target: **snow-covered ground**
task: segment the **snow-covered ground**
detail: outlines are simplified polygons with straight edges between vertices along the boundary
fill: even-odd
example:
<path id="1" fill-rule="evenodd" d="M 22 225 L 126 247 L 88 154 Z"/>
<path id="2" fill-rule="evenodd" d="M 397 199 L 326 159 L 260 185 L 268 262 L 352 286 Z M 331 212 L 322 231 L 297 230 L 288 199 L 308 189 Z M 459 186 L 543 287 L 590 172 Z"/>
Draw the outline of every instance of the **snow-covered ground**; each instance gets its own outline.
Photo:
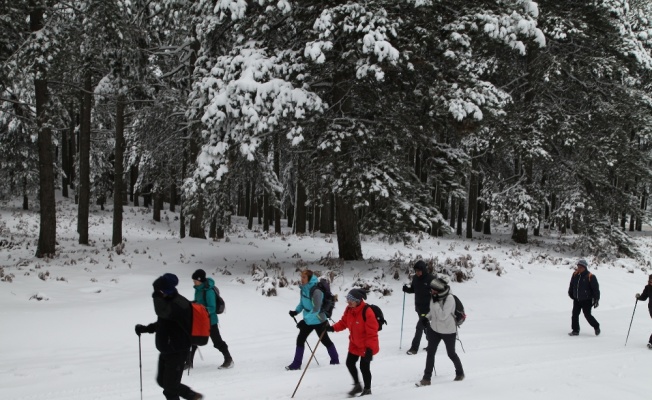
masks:
<path id="1" fill-rule="evenodd" d="M 124 230 L 126 245 L 121 255 L 111 249 L 111 210 L 92 210 L 90 235 L 93 246 L 77 245 L 76 209 L 69 199 L 58 199 L 59 257 L 48 261 L 33 258 L 38 232 L 38 214 L 21 211 L 17 202 L 0 204 L 0 355 L 0 399 L 25 400 L 99 400 L 140 399 L 139 344 L 133 325 L 155 321 L 151 299 L 152 281 L 167 271 L 180 277 L 179 292 L 192 299 L 192 272 L 202 267 L 215 279 L 227 304 L 227 312 L 220 316 L 220 329 L 236 362 L 233 369 L 217 370 L 223 356 L 210 345 L 202 347 L 189 374 L 182 381 L 209 399 L 289 399 L 303 371 L 286 371 L 284 367 L 292 361 L 297 331 L 288 313 L 300 300 L 297 285 L 277 289 L 278 296 L 266 297 L 261 291 L 282 273 L 293 283 L 299 280 L 299 266 L 321 271 L 328 269 L 328 253 L 337 255 L 337 242 L 329 236 L 270 236 L 238 227 L 221 241 L 176 238 L 177 214 L 165 212 L 161 223 L 154 223 L 148 210 L 126 207 Z M 553 232 L 529 245 L 517 247 L 503 233 L 471 240 L 455 238 L 424 238 L 410 247 L 365 237 L 362 245 L 366 261 L 345 263 L 332 285 L 333 291 L 343 297 L 356 279 L 371 279 L 385 273 L 384 283 L 394 292 L 384 298 L 373 292 L 367 301 L 381 306 L 389 323 L 379 334 L 381 350 L 372 363 L 372 398 L 379 399 L 547 399 L 649 399 L 652 351 L 645 348 L 652 326 L 646 303 L 638 303 L 627 347 L 625 341 L 635 303 L 634 295 L 642 290 L 649 274 L 630 259 L 596 265 L 589 254 L 590 270 L 598 277 L 603 298 L 594 313 L 603 331 L 597 338 L 582 316 L 580 337 L 569 337 L 571 302 L 566 293 L 573 266 L 579 256 Z M 472 280 L 452 284 L 452 290 L 463 300 L 469 318 L 459 332 L 464 349 L 457 347 L 467 376 L 463 382 L 453 382 L 454 370 L 442 344 L 436 358 L 436 376 L 431 387 L 414 387 L 424 374 L 425 350 L 411 356 L 406 355 L 417 319 L 412 295 L 404 296 L 400 286 L 409 281 L 406 272 L 393 280 L 390 260 L 401 260 L 405 268 L 418 257 L 455 261 L 469 254 L 474 265 Z M 325 349 L 320 346 L 309 368 L 294 398 L 302 399 L 345 398 L 352 382 L 345 365 L 330 366 Z M 153 334 L 142 336 L 142 399 L 164 398 L 155 381 L 157 357 Z M 331 334 L 343 361 L 347 355 L 348 333 Z M 646 232 L 637 238 L 647 256 L 652 246 Z M 483 256 L 486 264 L 490 255 L 502 272 L 481 268 Z M 262 272 L 252 273 L 254 263 L 268 272 L 268 282 L 259 281 Z M 334 314 L 339 319 L 346 305 L 340 300 Z M 313 346 L 318 339 L 313 333 L 308 342 Z"/>

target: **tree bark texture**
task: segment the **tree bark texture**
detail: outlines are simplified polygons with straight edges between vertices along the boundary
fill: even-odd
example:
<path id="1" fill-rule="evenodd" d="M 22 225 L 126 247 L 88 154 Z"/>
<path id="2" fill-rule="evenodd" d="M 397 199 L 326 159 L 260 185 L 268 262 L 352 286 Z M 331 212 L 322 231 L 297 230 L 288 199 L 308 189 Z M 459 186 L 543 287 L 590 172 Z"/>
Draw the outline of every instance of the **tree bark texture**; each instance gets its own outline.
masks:
<path id="1" fill-rule="evenodd" d="M 114 204 L 113 213 L 113 227 L 112 246 L 116 246 L 121 243 L 123 239 L 122 235 L 123 203 L 124 168 L 123 164 L 125 144 L 124 133 L 125 115 L 124 117 L 125 103 L 123 96 L 119 95 L 116 100 L 116 115 L 114 161 L 114 185 L 113 200 Z"/>
<path id="2" fill-rule="evenodd" d="M 339 258 L 349 261 L 354 260 L 363 260 L 360 237 L 358 226 L 358 220 L 356 212 L 352 205 L 339 196 L 336 196 L 336 227 L 338 243 Z"/>
<path id="3" fill-rule="evenodd" d="M 78 191 L 79 195 L 78 216 L 78 224 L 79 244 L 89 245 L 89 235 L 88 231 L 89 227 L 90 197 L 90 145 L 92 100 L 92 76 L 90 70 L 84 72 L 84 83 L 83 87 L 81 121 L 79 135 L 79 184 Z"/>

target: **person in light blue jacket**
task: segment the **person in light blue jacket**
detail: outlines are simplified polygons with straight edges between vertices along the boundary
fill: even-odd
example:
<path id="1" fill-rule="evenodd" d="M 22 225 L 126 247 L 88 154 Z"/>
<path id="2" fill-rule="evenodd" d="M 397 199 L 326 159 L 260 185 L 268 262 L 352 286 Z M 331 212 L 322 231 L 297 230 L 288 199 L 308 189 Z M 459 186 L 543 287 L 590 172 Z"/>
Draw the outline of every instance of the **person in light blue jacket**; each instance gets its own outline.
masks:
<path id="1" fill-rule="evenodd" d="M 321 341 L 326 348 L 331 359 L 329 364 L 334 365 L 339 364 L 339 359 L 337 351 L 326 330 L 329 325 L 326 315 L 321 309 L 324 296 L 323 292 L 317 286 L 318 280 L 311 270 L 304 270 L 301 274 L 300 297 L 300 301 L 294 310 L 289 310 L 289 315 L 296 320 L 296 315 L 303 313 L 303 319 L 296 324 L 299 331 L 296 342 L 295 356 L 291 364 L 285 367 L 288 370 L 298 370 L 301 368 L 305 344 L 307 338 L 312 331 L 316 331 L 318 335 L 322 337 Z"/>
<path id="2" fill-rule="evenodd" d="M 215 348 L 219 350 L 224 355 L 224 363 L 217 368 L 222 369 L 232 368 L 234 363 L 227 344 L 222 338 L 218 326 L 219 321 L 217 313 L 217 296 L 214 290 L 215 283 L 213 279 L 206 276 L 206 272 L 202 269 L 198 269 L 192 274 L 193 286 L 195 290 L 194 301 L 205 306 L 209 312 L 211 325 L 210 330 L 210 337 Z M 198 346 L 193 345 L 187 362 L 185 368 L 192 368 L 193 365 L 194 355 Z"/>

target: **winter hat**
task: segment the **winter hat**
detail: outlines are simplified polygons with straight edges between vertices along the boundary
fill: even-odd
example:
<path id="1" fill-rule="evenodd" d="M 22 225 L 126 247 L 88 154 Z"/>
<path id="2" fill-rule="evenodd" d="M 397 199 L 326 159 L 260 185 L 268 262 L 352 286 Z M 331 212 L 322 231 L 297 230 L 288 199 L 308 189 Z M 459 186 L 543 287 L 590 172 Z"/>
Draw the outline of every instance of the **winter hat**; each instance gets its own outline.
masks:
<path id="1" fill-rule="evenodd" d="M 450 290 L 450 286 L 445 282 L 442 280 L 438 278 L 434 278 L 430 283 L 430 288 L 438 292 L 432 296 L 433 300 L 435 301 L 448 295 Z"/>
<path id="2" fill-rule="evenodd" d="M 367 295 L 366 293 L 363 289 L 357 288 L 355 288 L 350 290 L 346 297 L 347 301 L 352 301 L 359 302 L 363 299 L 367 299 Z"/>
<path id="3" fill-rule="evenodd" d="M 577 262 L 577 266 L 582 266 L 586 268 L 588 268 L 588 264 L 586 260 L 585 259 L 581 259 Z"/>
<path id="4" fill-rule="evenodd" d="M 426 263 L 422 260 L 420 260 L 416 262 L 413 268 L 416 270 L 421 270 L 424 274 L 427 270 L 427 266 Z"/>
<path id="5" fill-rule="evenodd" d="M 170 273 L 166 273 L 158 278 L 153 282 L 153 286 L 155 291 L 160 291 L 167 295 L 171 295 L 177 293 L 176 287 L 178 284 L 179 280 L 177 276 Z"/>
<path id="6" fill-rule="evenodd" d="M 192 275 L 192 279 L 195 280 L 202 282 L 205 282 L 206 280 L 206 272 L 202 269 L 197 269 Z"/>

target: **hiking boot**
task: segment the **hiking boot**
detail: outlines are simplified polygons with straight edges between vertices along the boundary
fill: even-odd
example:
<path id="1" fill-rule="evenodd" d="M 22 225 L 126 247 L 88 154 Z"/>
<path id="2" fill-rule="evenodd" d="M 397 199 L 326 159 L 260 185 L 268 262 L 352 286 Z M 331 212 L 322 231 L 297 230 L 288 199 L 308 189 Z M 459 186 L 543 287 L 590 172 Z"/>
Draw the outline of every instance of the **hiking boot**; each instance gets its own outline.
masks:
<path id="1" fill-rule="evenodd" d="M 431 385 L 431 380 L 427 379 L 423 379 L 419 382 L 419 386 L 427 386 Z"/>
<path id="2" fill-rule="evenodd" d="M 405 353 L 408 355 L 413 355 L 417 354 L 418 350 L 419 349 L 410 349 Z"/>
<path id="3" fill-rule="evenodd" d="M 648 343 L 647 346 L 647 348 L 652 350 L 652 343 Z"/>
<path id="4" fill-rule="evenodd" d="M 296 367 L 297 366 L 289 365 L 284 368 L 289 371 L 300 370 L 301 368 L 300 366 Z"/>
<path id="5" fill-rule="evenodd" d="M 352 390 L 348 392 L 349 397 L 353 397 L 357 394 L 362 392 L 363 390 L 360 384 L 361 383 L 355 383 L 353 388 Z"/>
<path id="6" fill-rule="evenodd" d="M 360 397 L 366 395 L 370 395 L 372 394 L 370 389 L 365 389 L 361 392 Z"/>
<path id="7" fill-rule="evenodd" d="M 454 381 L 460 381 L 464 380 L 465 376 L 466 375 L 460 374 L 462 375 L 456 375 L 456 378 L 455 376 Z"/>
<path id="8" fill-rule="evenodd" d="M 200 400 L 204 399 L 203 395 L 199 393 L 195 393 L 193 397 L 192 396 L 191 400 Z"/>
<path id="9" fill-rule="evenodd" d="M 225 359 L 225 360 L 222 365 L 219 366 L 218 369 L 229 369 L 233 367 L 234 365 L 234 363 L 232 359 L 230 357 L 229 359 Z"/>
<path id="10" fill-rule="evenodd" d="M 567 335 L 572 336 L 577 336 L 579 335 L 579 331 L 572 331 Z"/>
<path id="11" fill-rule="evenodd" d="M 598 327 L 596 328 L 595 329 L 595 334 L 596 336 L 600 335 L 601 331 L 599 327 Z"/>

